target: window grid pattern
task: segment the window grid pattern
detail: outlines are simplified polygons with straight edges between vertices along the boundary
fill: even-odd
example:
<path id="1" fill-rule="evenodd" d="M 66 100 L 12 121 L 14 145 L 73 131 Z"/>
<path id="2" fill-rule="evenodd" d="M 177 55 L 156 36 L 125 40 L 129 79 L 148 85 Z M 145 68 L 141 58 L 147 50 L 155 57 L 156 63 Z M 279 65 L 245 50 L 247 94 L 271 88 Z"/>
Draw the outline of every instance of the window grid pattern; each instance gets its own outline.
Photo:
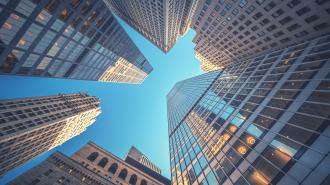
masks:
<path id="1" fill-rule="evenodd" d="M 330 147 L 319 144 L 329 142 L 329 113 L 330 107 L 329 96 L 330 92 L 329 85 L 330 70 L 329 65 L 329 35 L 250 59 L 228 66 L 206 92 L 191 109 L 185 118 L 177 123 L 177 129 L 170 132 L 171 173 L 173 184 L 213 183 L 246 184 L 279 184 L 320 183 L 329 175 L 327 171 L 321 170 L 317 162 L 309 162 L 311 158 L 326 163 L 325 159 Z M 305 170 L 306 175 L 302 177 L 295 169 L 296 165 Z M 315 179 L 312 174 L 322 173 Z"/>
<path id="2" fill-rule="evenodd" d="M 11 13 L 2 12 L 1 16 L 4 21 L 0 25 L 0 37 L 1 41 L 0 46 L 0 73 L 8 74 L 51 77 L 90 80 L 98 80 L 107 68 L 115 64 L 120 57 L 124 58 L 131 64 L 135 66 L 143 72 L 148 74 L 152 71 L 152 67 L 128 36 L 116 20 L 110 11 L 101 0 L 95 0 L 92 4 L 90 0 L 61 2 L 54 0 L 43 0 L 37 4 L 31 0 L 12 1 L 8 5 L 0 4 L 0 7 L 4 8 Z"/>
<path id="3" fill-rule="evenodd" d="M 281 1 L 267 0 L 253 1 L 241 0 L 237 1 L 231 0 L 204 0 L 199 3 L 192 27 L 197 33 L 194 39 L 194 43 L 196 43 L 195 51 L 210 63 L 218 67 L 223 68 L 229 65 L 230 63 L 235 62 L 247 57 L 252 57 L 288 46 L 328 33 L 330 29 L 330 25 L 327 20 L 330 13 L 329 9 L 330 3 L 326 1 L 312 0 L 314 1 L 289 0 Z"/>

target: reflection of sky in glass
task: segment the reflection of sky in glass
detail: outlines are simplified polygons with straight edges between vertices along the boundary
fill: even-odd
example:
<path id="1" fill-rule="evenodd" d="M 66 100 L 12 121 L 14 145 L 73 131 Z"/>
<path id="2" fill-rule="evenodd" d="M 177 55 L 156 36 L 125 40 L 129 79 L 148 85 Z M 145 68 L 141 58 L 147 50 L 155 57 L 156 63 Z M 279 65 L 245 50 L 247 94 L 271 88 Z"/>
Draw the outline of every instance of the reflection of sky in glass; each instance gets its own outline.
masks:
<path id="1" fill-rule="evenodd" d="M 230 113 L 230 114 L 235 110 L 232 106 L 228 106 L 226 109 L 226 112 Z"/>
<path id="2" fill-rule="evenodd" d="M 234 117 L 234 119 L 232 119 L 231 123 L 232 123 L 238 127 L 245 121 L 237 117 Z M 238 115 L 239 115 L 239 114 L 238 113 Z"/>
<path id="3" fill-rule="evenodd" d="M 258 138 L 262 133 L 262 131 L 253 124 L 252 124 L 248 127 L 247 132 L 253 135 Z"/>
<path id="4" fill-rule="evenodd" d="M 277 140 L 273 140 L 271 143 L 271 145 L 272 145 L 276 148 L 280 150 L 280 151 L 289 155 L 292 157 L 292 156 L 298 151 L 293 148 Z"/>
<path id="5" fill-rule="evenodd" d="M 226 119 L 230 116 L 230 114 L 226 112 L 224 112 L 221 116 L 221 118 Z"/>

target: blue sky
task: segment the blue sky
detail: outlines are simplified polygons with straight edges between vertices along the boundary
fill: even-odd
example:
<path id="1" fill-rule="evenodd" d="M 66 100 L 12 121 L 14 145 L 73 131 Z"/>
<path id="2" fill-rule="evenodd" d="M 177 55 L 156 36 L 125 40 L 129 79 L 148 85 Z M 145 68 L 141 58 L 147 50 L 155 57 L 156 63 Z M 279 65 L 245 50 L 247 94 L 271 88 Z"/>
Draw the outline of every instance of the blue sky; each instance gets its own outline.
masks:
<path id="1" fill-rule="evenodd" d="M 170 177 L 170 169 L 168 145 L 167 117 L 166 104 L 166 95 L 177 81 L 198 75 L 203 73 L 199 67 L 199 62 L 195 59 L 192 40 L 195 34 L 191 29 L 184 37 L 179 38 L 176 44 L 169 53 L 165 54 L 134 30 L 121 21 L 120 22 L 141 51 L 150 62 L 154 69 L 144 83 L 140 85 L 105 83 L 86 81 L 14 76 L 0 76 L 0 84 L 2 84 L 0 95 L 0 99 L 18 98 L 36 96 L 41 96 L 52 95 L 60 93 L 65 93 L 86 92 L 90 95 L 99 97 L 101 101 L 102 114 L 98 117 L 96 122 L 84 133 L 68 141 L 64 144 L 34 159 L 20 167 L 13 170 L 0 180 L 0 184 L 4 184 L 42 161 L 52 153 L 57 150 L 67 155 L 71 155 L 90 140 L 123 159 L 130 146 L 134 145 L 145 154 L 162 169 L 163 175 Z"/>

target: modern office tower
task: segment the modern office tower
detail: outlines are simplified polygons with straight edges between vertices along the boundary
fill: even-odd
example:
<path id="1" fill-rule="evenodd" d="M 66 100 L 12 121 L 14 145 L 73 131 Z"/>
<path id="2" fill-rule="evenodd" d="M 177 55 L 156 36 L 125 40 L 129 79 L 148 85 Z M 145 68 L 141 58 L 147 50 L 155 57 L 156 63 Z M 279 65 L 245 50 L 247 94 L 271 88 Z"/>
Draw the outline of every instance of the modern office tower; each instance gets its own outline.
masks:
<path id="1" fill-rule="evenodd" d="M 8 185 L 25 185 L 34 182 L 38 182 L 42 184 L 64 183 L 77 185 L 84 184 L 97 184 L 110 185 L 114 184 L 133 185 L 131 184 L 146 185 L 150 184 L 159 185 L 169 185 L 171 181 L 154 171 L 155 174 L 150 175 L 149 173 L 145 172 L 146 168 L 137 167 L 121 159 L 92 142 L 90 142 L 72 156 L 70 158 L 58 152 L 56 152 L 45 161 L 12 181 Z M 132 158 L 130 162 L 134 161 L 144 166 L 144 165 Z"/>
<path id="2" fill-rule="evenodd" d="M 19 99 L 3 100 L 0 101 L 0 176 L 12 169 L 22 164 L 40 154 L 60 145 L 75 136 L 85 131 L 88 126 L 92 124 L 100 113 L 100 102 L 98 98 L 79 93 L 80 94 L 61 94 L 53 96 L 36 97 Z"/>
<path id="3" fill-rule="evenodd" d="M 171 49 L 175 43 L 178 36 L 183 35 L 187 31 L 191 24 L 192 20 L 198 1 L 196 0 L 157 0 L 153 1 L 147 0 L 124 0 L 120 1 L 114 0 L 104 0 L 111 10 L 125 21 L 131 26 L 154 44 L 165 53 Z"/>
<path id="4" fill-rule="evenodd" d="M 256 185 L 277 184 L 290 185 L 301 184 L 305 185 L 314 184 L 328 185 L 330 178 L 330 126 L 330 34 L 312 40 L 237 62 L 225 68 L 208 87 L 201 88 L 195 84 L 206 84 L 204 77 L 211 73 L 206 74 L 180 82 L 173 87 L 168 96 L 168 110 L 171 171 L 172 184 L 215 184 Z"/>
<path id="5" fill-rule="evenodd" d="M 308 39 L 314 38 L 330 32 L 330 25 L 328 19 L 330 15 L 330 1 L 316 0 L 309 1 L 305 0 L 282 0 L 284 1 L 260 0 L 251 1 L 243 0 L 201 0 L 198 5 L 196 10 L 192 27 L 197 33 L 193 41 L 196 45 L 195 49 L 196 55 L 202 55 L 210 63 L 212 63 L 221 68 L 225 67 L 232 62 L 239 61 L 247 57 L 254 57 L 261 54 L 265 54 L 278 49 L 302 42 Z"/>
<path id="6" fill-rule="evenodd" d="M 142 83 L 145 77 L 152 71 L 152 67 L 135 45 L 107 7 L 102 0 L 72 0 L 68 1 L 48 0 L 16 0 L 10 1 L 6 0 L 0 2 L 0 74 L 48 77 L 99 81 L 126 82 Z"/>

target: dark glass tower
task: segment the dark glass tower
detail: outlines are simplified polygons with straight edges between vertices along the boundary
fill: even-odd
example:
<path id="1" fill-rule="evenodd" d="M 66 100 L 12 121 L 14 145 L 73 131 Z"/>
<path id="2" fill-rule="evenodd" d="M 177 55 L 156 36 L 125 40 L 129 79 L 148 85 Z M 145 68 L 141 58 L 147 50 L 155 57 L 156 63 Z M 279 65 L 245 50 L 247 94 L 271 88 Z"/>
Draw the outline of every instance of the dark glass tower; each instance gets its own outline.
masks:
<path id="1" fill-rule="evenodd" d="M 152 70 L 151 66 L 117 21 L 111 12 L 101 0 L 70 0 L 66 1 L 52 0 L 2 0 L 0 4 L 0 74 L 33 76 L 100 81 L 124 82 L 133 83 L 142 83 L 143 81 Z"/>
<path id="2" fill-rule="evenodd" d="M 330 118 L 330 34 L 302 43 L 237 62 L 227 67 L 210 81 L 206 83 L 205 77 L 216 72 L 206 74 L 177 83 L 168 96 L 168 113 L 172 184 L 233 184 L 237 185 L 296 184 L 328 184 L 330 176 L 330 159 L 329 155 L 330 147 Z"/>
<path id="3" fill-rule="evenodd" d="M 137 31 L 154 44 L 165 53 L 169 51 L 174 45 L 178 37 L 184 34 L 189 28 L 191 24 L 198 1 L 198 0 L 127 0 L 103 0 L 111 9 L 116 15 L 120 17 L 124 20 Z"/>

